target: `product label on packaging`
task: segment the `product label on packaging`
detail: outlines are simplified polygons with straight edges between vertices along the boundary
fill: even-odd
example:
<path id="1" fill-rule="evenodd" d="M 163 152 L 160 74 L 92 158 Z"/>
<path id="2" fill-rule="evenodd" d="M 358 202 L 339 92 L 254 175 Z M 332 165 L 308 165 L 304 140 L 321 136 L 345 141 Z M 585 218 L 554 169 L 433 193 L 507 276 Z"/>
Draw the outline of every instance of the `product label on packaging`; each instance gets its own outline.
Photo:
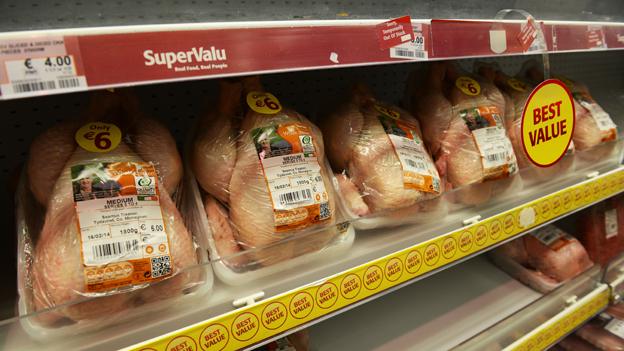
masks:
<path id="1" fill-rule="evenodd" d="M 517 163 L 511 142 L 506 134 L 500 113 L 495 106 L 480 106 L 470 109 L 461 110 L 460 115 L 472 133 L 473 137 L 481 155 L 482 163 L 487 179 L 495 179 L 509 176 L 517 171 Z"/>
<path id="2" fill-rule="evenodd" d="M 617 136 L 617 127 L 607 112 L 603 110 L 601 106 L 596 103 L 590 95 L 585 92 L 576 92 L 572 95 L 579 103 L 583 107 L 590 113 L 602 135 L 602 142 L 615 140 Z"/>
<path id="3" fill-rule="evenodd" d="M 588 92 L 580 89 L 575 82 L 564 77 L 559 76 L 556 78 L 564 83 L 567 88 L 571 91 L 573 97 L 581 106 L 587 110 L 595 121 L 602 134 L 602 142 L 606 141 L 615 140 L 617 136 L 617 127 L 607 112 L 603 110 L 601 106 L 596 103 L 594 99 L 590 96 Z"/>
<path id="4" fill-rule="evenodd" d="M 381 105 L 375 104 L 374 107 L 379 113 L 378 118 L 386 133 L 393 147 L 401 165 L 403 172 L 404 187 L 421 191 L 435 193 L 440 193 L 440 178 L 436 168 L 425 148 L 423 142 L 420 138 L 417 132 L 417 127 L 400 120 L 400 113 L 393 109 Z"/>
<path id="5" fill-rule="evenodd" d="M 574 102 L 564 84 L 560 80 L 551 79 L 543 82 L 534 89 L 525 104 L 522 116 L 522 143 L 525 154 L 534 164 L 540 167 L 548 167 L 556 163 L 566 154 L 573 150 L 572 142 L 575 120 Z"/>
<path id="6" fill-rule="evenodd" d="M 605 326 L 604 329 L 619 337 L 624 339 L 624 321 L 621 320 L 616 318 L 612 318 Z"/>
<path id="7" fill-rule="evenodd" d="M 100 292 L 128 285 L 145 283 L 168 276 L 172 274 L 172 259 L 169 249 L 169 241 L 160 205 L 157 173 L 152 163 L 138 162 L 113 162 L 76 165 L 71 168 L 73 195 L 78 221 L 86 288 L 87 292 Z"/>
<path id="8" fill-rule="evenodd" d="M 618 227 L 617 210 L 615 209 L 605 210 L 605 234 L 607 239 L 618 235 Z"/>
<path id="9" fill-rule="evenodd" d="M 3 96 L 20 97 L 55 91 L 67 92 L 85 90 L 88 86 L 82 68 L 79 52 L 67 50 L 66 39 L 62 36 L 40 36 L 14 40 L 7 40 L 0 42 L 0 91 Z"/>
<path id="10" fill-rule="evenodd" d="M 262 92 L 255 92 L 255 91 L 247 94 L 246 100 L 249 107 L 254 111 L 259 113 L 272 115 L 277 113 L 281 111 L 282 107 L 279 101 L 275 96 L 270 93 Z"/>
<path id="11" fill-rule="evenodd" d="M 262 166 L 273 205 L 275 222 L 277 230 L 288 230 L 329 219 L 332 215 L 328 195 L 324 183 L 319 162 L 310 127 L 302 123 L 290 123 L 270 125 L 252 130 L 251 135 L 260 161 Z"/>
<path id="12" fill-rule="evenodd" d="M 536 238 L 542 243 L 550 248 L 555 251 L 566 245 L 569 241 L 573 239 L 570 235 L 564 232 L 558 228 L 552 225 L 548 225 L 535 231 L 530 234 Z"/>
<path id="13" fill-rule="evenodd" d="M 457 78 L 455 82 L 455 86 L 459 89 L 465 94 L 471 96 L 475 96 L 479 95 L 481 91 L 480 84 L 475 80 L 469 77 L 465 76 L 460 76 L 462 77 Z"/>

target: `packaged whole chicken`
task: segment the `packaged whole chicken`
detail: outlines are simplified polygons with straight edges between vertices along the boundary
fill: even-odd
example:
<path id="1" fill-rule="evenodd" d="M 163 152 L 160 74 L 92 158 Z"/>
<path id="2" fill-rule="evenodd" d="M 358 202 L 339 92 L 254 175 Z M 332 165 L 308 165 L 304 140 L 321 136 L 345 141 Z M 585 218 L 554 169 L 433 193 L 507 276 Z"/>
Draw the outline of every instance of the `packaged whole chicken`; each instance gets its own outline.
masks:
<path id="1" fill-rule="evenodd" d="M 574 98 L 575 120 L 575 126 L 573 136 L 574 147 L 580 151 L 591 149 L 593 151 L 580 153 L 581 157 L 588 159 L 591 161 L 608 159 L 616 153 L 616 143 L 612 142 L 618 138 L 617 131 L 617 126 L 609 115 L 592 97 L 587 87 L 581 83 L 570 79 L 561 75 L 553 75 L 553 77 L 562 81 L 566 86 Z M 535 84 L 539 84 L 544 78 L 543 73 L 536 61 L 526 61 L 519 75 L 525 78 Z"/>
<path id="2" fill-rule="evenodd" d="M 622 308 L 614 306 L 609 306 L 606 311 L 583 326 L 576 331 L 576 335 L 595 347 L 599 350 L 610 351 L 619 351 L 624 350 L 624 321 L 611 313 L 614 309 Z"/>
<path id="3" fill-rule="evenodd" d="M 475 63 L 475 69 L 483 78 L 483 79 L 491 84 L 495 84 L 500 90 L 505 102 L 505 123 L 508 134 L 513 147 L 521 174 L 523 178 L 528 181 L 543 181 L 550 180 L 567 172 L 571 171 L 574 163 L 574 157 L 570 156 L 574 153 L 574 142 L 571 140 L 566 156 L 554 164 L 548 167 L 542 167 L 534 165 L 527 156 L 523 146 L 522 129 L 522 118 L 525 105 L 535 85 L 522 79 L 511 77 L 506 74 L 495 64 L 489 64 L 482 62 Z"/>
<path id="4" fill-rule="evenodd" d="M 34 140 L 30 149 L 30 155 L 17 197 L 18 209 L 20 314 L 43 312 L 31 318 L 24 318 L 28 331 L 39 337 L 59 335 L 105 326 L 145 311 L 140 305 L 156 309 L 171 305 L 168 300 L 179 302 L 182 295 L 194 296 L 207 291 L 208 274 L 197 265 L 207 260 L 176 205 L 184 198 L 181 188 L 183 174 L 181 160 L 174 141 L 167 129 L 158 122 L 142 115 L 137 102 L 129 91 L 95 92 L 89 107 L 82 117 L 62 122 L 45 131 Z"/>
<path id="5" fill-rule="evenodd" d="M 557 346 L 566 351 L 595 351 L 599 350 L 595 346 L 581 338 L 575 334 L 570 334 L 559 342 Z"/>
<path id="6" fill-rule="evenodd" d="M 575 277 L 594 265 L 590 259 L 585 249 L 577 239 L 566 233 L 554 225 L 548 225 L 533 232 L 504 244 L 493 251 L 490 256 L 495 263 L 510 275 L 523 283 L 540 292 L 545 293 L 554 289 L 564 282 Z"/>
<path id="7" fill-rule="evenodd" d="M 441 180 L 435 165 L 424 144 L 418 120 L 406 111 L 375 99 L 366 86 L 359 84 L 352 89 L 351 98 L 321 122 L 328 158 L 337 177 L 343 198 L 347 202 L 347 207 L 355 217 L 369 217 L 353 223 L 357 227 L 367 228 L 383 225 L 395 225 L 427 218 L 437 218 L 444 215 L 444 207 L 440 201 L 435 200 L 443 191 L 444 184 Z M 427 212 L 426 216 L 418 212 Z"/>
<path id="8" fill-rule="evenodd" d="M 624 251 L 624 195 L 619 195 L 614 197 L 607 199 L 587 209 L 583 210 L 579 216 L 577 225 L 579 229 L 578 234 L 579 239 L 587 249 L 592 260 L 603 265 L 607 265 L 612 259 L 616 257 Z"/>
<path id="9" fill-rule="evenodd" d="M 240 284 L 291 267 L 297 263 L 313 259 L 318 256 L 306 254 L 322 251 L 322 257 L 344 251 L 353 240 L 353 231 L 344 221 L 335 193 L 335 180 L 326 159 L 322 135 L 319 129 L 302 115 L 291 109 L 282 106 L 277 98 L 264 90 L 256 76 L 239 80 L 222 80 L 216 109 L 207 114 L 198 127 L 189 151 L 192 169 L 204 194 L 207 224 L 212 232 L 212 245 L 216 271 L 220 278 L 229 284 Z"/>
<path id="10" fill-rule="evenodd" d="M 455 65 L 444 62 L 435 62 L 430 65 L 425 77 L 414 72 L 410 78 L 406 100 L 411 112 L 419 118 L 423 131 L 423 136 L 435 161 L 440 176 L 447 181 L 446 189 L 457 188 L 455 195 L 458 202 L 468 204 L 480 204 L 510 188 L 518 179 L 515 175 L 518 169 L 515 153 L 505 129 L 505 100 L 494 84 L 483 84 L 477 78 L 459 70 Z"/>

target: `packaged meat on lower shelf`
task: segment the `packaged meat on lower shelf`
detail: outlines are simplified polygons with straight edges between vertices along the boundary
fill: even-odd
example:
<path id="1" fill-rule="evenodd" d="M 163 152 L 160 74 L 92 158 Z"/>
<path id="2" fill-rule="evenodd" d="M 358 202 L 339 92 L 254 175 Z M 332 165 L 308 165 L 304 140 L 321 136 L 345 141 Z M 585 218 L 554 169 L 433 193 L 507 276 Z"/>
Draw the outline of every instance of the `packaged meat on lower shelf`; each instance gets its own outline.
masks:
<path id="1" fill-rule="evenodd" d="M 20 315 L 32 314 L 21 319 L 26 331 L 39 338 L 67 335 L 98 328 L 155 310 L 161 310 L 175 302 L 177 308 L 208 292 L 212 285 L 211 269 L 199 265 L 207 260 L 205 245 L 192 227 L 188 227 L 178 208 L 185 201 L 191 201 L 183 188 L 182 163 L 174 141 L 166 128 L 155 120 L 145 117 L 139 109 L 137 101 L 129 91 L 102 91 L 93 93 L 89 107 L 80 118 L 66 120 L 45 131 L 32 142 L 28 161 L 16 200 L 18 208 L 17 224 L 19 241 L 19 275 Z"/>
<path id="2" fill-rule="evenodd" d="M 548 225 L 528 234 L 504 244 L 491 252 L 490 256 L 494 263 L 513 277 L 534 289 L 540 292 L 545 293 L 554 289 L 564 282 L 575 277 L 594 265 L 590 259 L 585 249 L 577 239 L 553 225 Z"/>
<path id="3" fill-rule="evenodd" d="M 599 350 L 610 351 L 619 351 L 624 350 L 624 319 L 621 319 L 621 304 L 617 304 L 608 307 L 607 310 L 577 330 L 575 334 Z"/>
<path id="4" fill-rule="evenodd" d="M 575 126 L 573 136 L 573 141 L 576 149 L 582 151 L 591 149 L 591 151 L 583 152 L 579 153 L 579 156 L 590 161 L 610 161 L 618 156 L 617 145 L 614 141 L 618 138 L 617 127 L 610 116 L 592 97 L 587 86 L 580 82 L 571 79 L 562 75 L 555 74 L 553 77 L 562 81 L 570 92 L 574 98 L 575 120 Z M 539 64 L 532 59 L 524 64 L 519 76 L 524 77 L 535 84 L 539 83 L 545 78 Z"/>
<path id="5" fill-rule="evenodd" d="M 458 188 L 454 193 L 456 202 L 467 204 L 479 204 L 512 189 L 516 189 L 521 186 L 516 175 L 518 167 L 513 147 L 505 129 L 505 100 L 494 84 L 485 84 L 476 77 L 461 71 L 455 64 L 444 62 L 435 62 L 430 64 L 425 74 L 413 73 L 408 84 L 406 103 L 414 115 L 418 117 L 423 129 L 423 137 L 431 152 L 441 177 L 447 181 L 447 189 Z"/>
<path id="6" fill-rule="evenodd" d="M 225 282 L 231 284 L 242 284 L 315 259 L 328 259 L 343 252 L 353 241 L 354 233 L 345 220 L 335 193 L 336 181 L 326 159 L 322 135 L 319 129 L 304 116 L 291 109 L 282 106 L 277 97 L 264 90 L 257 77 L 248 77 L 241 80 L 220 80 L 220 94 L 216 104 L 199 124 L 189 148 L 190 164 L 203 193 L 205 212 L 203 218 L 212 233 L 211 255 L 217 275 Z"/>
<path id="7" fill-rule="evenodd" d="M 572 171 L 574 163 L 574 142 L 571 140 L 566 156 L 551 166 L 545 167 L 537 166 L 531 162 L 525 151 L 523 146 L 522 127 L 522 117 L 525 105 L 534 87 L 533 84 L 520 78 L 516 78 L 509 76 L 505 73 L 495 64 L 490 64 L 482 62 L 475 63 L 475 69 L 486 81 L 496 85 L 500 90 L 504 98 L 505 104 L 505 125 L 514 150 L 522 178 L 529 183 L 550 180 L 566 173 Z"/>
<path id="8" fill-rule="evenodd" d="M 352 89 L 351 97 L 331 114 L 325 117 L 321 124 L 328 157 L 333 169 L 336 173 L 342 196 L 346 200 L 348 209 L 355 218 L 365 217 L 353 223 L 358 228 L 368 228 L 401 224 L 429 219 L 439 218 L 445 214 L 445 205 L 437 199 L 444 189 L 444 184 L 424 143 L 418 120 L 406 111 L 375 99 L 371 91 L 366 86 L 359 84 Z"/>
<path id="9" fill-rule="evenodd" d="M 602 265 L 607 265 L 612 259 L 616 257 L 624 251 L 624 195 L 620 195 L 607 199 L 581 212 L 577 219 L 578 235 L 579 239 L 587 249 L 592 260 Z"/>

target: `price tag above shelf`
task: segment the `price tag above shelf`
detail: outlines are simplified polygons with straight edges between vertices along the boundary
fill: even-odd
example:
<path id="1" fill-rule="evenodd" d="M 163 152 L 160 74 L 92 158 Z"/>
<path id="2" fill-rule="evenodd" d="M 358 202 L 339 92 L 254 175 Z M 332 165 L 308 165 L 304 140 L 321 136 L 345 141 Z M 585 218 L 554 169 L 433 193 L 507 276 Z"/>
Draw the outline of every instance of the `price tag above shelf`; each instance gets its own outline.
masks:
<path id="1" fill-rule="evenodd" d="M 415 20 L 405 16 L 388 21 L 376 20 L 340 20 L 280 21 L 237 23 L 166 24 L 162 25 L 68 29 L 64 30 L 11 33 L 0 33 L 0 99 L 5 99 L 162 82 L 252 74 L 394 63 L 406 60 L 421 60 L 504 55 L 522 55 L 528 53 L 517 36 L 533 38 L 533 33 L 522 34 L 522 27 L 527 28 L 526 21 Z M 536 21 L 542 29 L 549 52 L 603 50 L 624 47 L 624 23 L 562 22 Z"/>

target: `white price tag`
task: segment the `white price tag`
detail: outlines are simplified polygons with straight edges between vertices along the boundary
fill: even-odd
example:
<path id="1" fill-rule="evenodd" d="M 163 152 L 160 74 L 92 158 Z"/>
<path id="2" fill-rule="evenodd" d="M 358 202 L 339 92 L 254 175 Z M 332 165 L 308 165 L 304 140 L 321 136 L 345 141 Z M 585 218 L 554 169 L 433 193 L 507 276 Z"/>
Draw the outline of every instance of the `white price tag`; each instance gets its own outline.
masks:
<path id="1" fill-rule="evenodd" d="M 73 55 L 63 55 L 63 56 L 32 58 L 8 61 L 5 62 L 5 67 L 9 83 L 3 84 L 1 87 L 3 95 L 22 95 L 52 90 L 75 91 L 84 90 L 87 86 L 85 77 L 77 75 Z"/>
<path id="2" fill-rule="evenodd" d="M 425 39 L 422 28 L 422 24 L 413 25 L 414 35 L 414 40 L 405 42 L 394 47 L 390 48 L 390 58 L 411 59 L 427 59 L 428 57 L 427 51 L 425 49 Z"/>
<path id="3" fill-rule="evenodd" d="M 620 320 L 616 318 L 614 318 L 606 324 L 604 328 L 613 334 L 616 335 L 621 338 L 624 338 L 624 321 Z"/>
<path id="4" fill-rule="evenodd" d="M 618 226 L 617 211 L 616 209 L 613 209 L 605 211 L 605 235 L 607 239 L 618 235 Z"/>
<path id="5" fill-rule="evenodd" d="M 0 41 L 0 92 L 3 97 L 19 97 L 44 94 L 51 92 L 69 92 L 86 90 L 87 82 L 82 69 L 80 54 L 74 39 L 61 36 L 41 36 L 12 40 Z"/>

